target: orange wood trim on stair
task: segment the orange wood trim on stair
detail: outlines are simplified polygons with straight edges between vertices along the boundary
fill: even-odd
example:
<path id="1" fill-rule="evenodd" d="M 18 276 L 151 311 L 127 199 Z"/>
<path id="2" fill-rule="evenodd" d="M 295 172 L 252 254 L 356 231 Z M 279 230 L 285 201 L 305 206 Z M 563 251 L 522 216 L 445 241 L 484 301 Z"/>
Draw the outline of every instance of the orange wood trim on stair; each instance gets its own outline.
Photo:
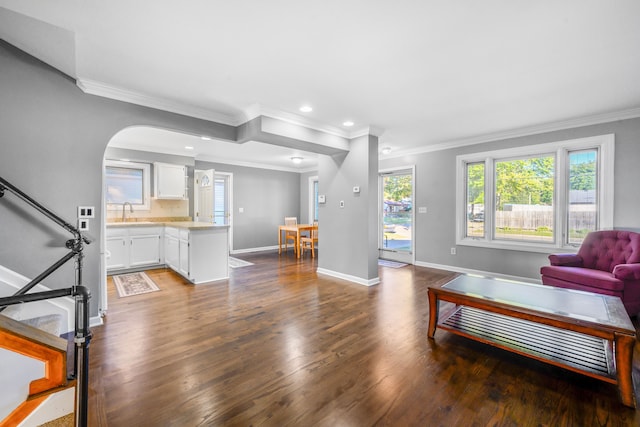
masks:
<path id="1" fill-rule="evenodd" d="M 30 396 L 46 391 L 50 389 L 66 385 L 66 351 L 43 346 L 41 343 L 35 342 L 28 338 L 17 336 L 5 330 L 0 329 L 0 347 L 44 362 L 45 366 L 45 376 L 39 379 L 33 380 L 30 385 L 29 392 Z"/>
<path id="2" fill-rule="evenodd" d="M 34 380 L 30 383 L 28 399 L 17 407 L 10 415 L 0 422 L 0 427 L 17 425 L 43 402 L 49 394 L 62 389 L 68 386 L 66 375 L 67 364 L 66 359 L 67 344 L 66 340 L 2 315 L 0 315 L 0 347 L 19 354 L 44 362 L 45 372 L 44 377 Z"/>
<path id="3" fill-rule="evenodd" d="M 7 427 L 19 425 L 23 420 L 44 402 L 49 395 L 43 395 L 33 399 L 27 400 L 20 405 L 5 418 L 4 420 L 0 421 L 0 427 Z"/>

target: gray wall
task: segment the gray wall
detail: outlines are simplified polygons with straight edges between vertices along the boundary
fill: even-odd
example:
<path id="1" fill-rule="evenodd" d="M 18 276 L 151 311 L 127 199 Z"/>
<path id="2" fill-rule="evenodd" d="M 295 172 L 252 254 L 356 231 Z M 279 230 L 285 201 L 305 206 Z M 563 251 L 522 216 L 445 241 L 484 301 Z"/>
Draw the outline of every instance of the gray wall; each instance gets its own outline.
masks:
<path id="1" fill-rule="evenodd" d="M 300 200 L 300 182 L 298 173 L 240 166 L 200 161 L 196 161 L 196 169 L 213 169 L 217 172 L 224 172 L 233 173 L 233 251 L 238 250 L 276 246 L 278 225 L 284 224 L 284 216 L 296 216 L 301 223 L 299 200 Z M 243 208 L 244 212 L 239 214 L 239 208 Z"/>
<path id="2" fill-rule="evenodd" d="M 318 245 L 320 254 L 317 264 L 320 268 L 366 280 L 378 278 L 377 252 L 378 208 L 377 186 L 378 158 L 377 148 L 378 138 L 368 135 L 350 141 L 351 150 L 347 155 L 320 156 L 319 167 L 319 193 L 326 195 L 326 203 L 319 206 L 319 216 Z M 360 186 L 360 193 L 353 193 L 353 186 Z M 339 207 L 340 200 L 345 202 L 344 208 Z"/>
<path id="3" fill-rule="evenodd" d="M 383 169 L 410 164 L 416 164 L 416 196 L 414 207 L 427 206 L 427 214 L 416 213 L 416 261 L 523 277 L 539 279 L 539 267 L 548 263 L 547 255 L 538 253 L 458 246 L 456 255 L 450 255 L 450 248 L 455 246 L 456 155 L 558 141 L 614 133 L 615 137 L 615 191 L 614 228 L 640 229 L 640 191 L 638 187 L 640 178 L 640 118 L 498 141 L 382 161 L 380 165 Z"/>
<path id="4" fill-rule="evenodd" d="M 124 128 L 133 125 L 149 125 L 194 134 L 205 134 L 227 140 L 235 140 L 235 128 L 229 126 L 84 94 L 76 86 L 73 80 L 0 40 L 0 152 L 0 175 L 70 222 L 75 222 L 77 205 L 96 206 L 97 217 L 91 221 L 91 234 L 96 240 L 85 249 L 84 284 L 92 291 L 91 316 L 98 315 L 100 272 L 100 256 L 102 185 L 102 165 L 106 147 L 112 136 Z M 0 264 L 28 277 L 34 277 L 67 252 L 64 245 L 71 236 L 28 207 L 11 194 L 7 194 L 0 202 Z M 73 286 L 73 267 L 71 263 L 44 282 L 52 288 Z"/>

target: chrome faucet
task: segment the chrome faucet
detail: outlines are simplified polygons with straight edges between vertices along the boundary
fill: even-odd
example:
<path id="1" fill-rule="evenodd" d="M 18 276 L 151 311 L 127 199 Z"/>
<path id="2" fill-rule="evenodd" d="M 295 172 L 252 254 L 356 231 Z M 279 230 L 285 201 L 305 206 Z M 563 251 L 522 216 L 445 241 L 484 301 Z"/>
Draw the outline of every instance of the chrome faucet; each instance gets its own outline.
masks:
<path id="1" fill-rule="evenodd" d="M 131 203 L 129 202 L 124 202 L 123 205 L 122 218 L 122 222 L 125 222 L 125 208 L 127 204 L 130 206 L 130 213 L 133 213 L 133 208 Z"/>

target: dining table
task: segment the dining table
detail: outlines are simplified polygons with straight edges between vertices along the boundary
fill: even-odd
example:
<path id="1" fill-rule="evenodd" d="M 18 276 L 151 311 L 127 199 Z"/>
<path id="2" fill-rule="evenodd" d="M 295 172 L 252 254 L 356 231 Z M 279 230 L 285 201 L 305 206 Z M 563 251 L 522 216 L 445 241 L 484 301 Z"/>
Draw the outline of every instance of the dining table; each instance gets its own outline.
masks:
<path id="1" fill-rule="evenodd" d="M 303 232 L 307 231 L 311 234 L 313 229 L 317 229 L 317 225 L 311 224 L 297 224 L 295 225 L 280 225 L 278 233 L 278 242 L 279 254 L 281 254 L 282 246 L 282 239 L 283 233 L 291 232 L 295 233 L 295 238 L 294 251 L 298 259 L 301 255 L 300 244 L 300 237 Z"/>

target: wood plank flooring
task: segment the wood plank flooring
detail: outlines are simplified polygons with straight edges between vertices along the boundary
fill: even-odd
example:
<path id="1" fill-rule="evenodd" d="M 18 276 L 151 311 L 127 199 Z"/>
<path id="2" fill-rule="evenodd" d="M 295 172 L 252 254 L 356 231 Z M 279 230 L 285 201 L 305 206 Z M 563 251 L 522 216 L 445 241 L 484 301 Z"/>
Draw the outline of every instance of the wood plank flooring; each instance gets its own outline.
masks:
<path id="1" fill-rule="evenodd" d="M 553 426 L 640 426 L 639 412 L 621 405 L 615 386 L 530 360 L 438 330 L 434 342 L 427 339 L 428 307 L 427 286 L 450 279 L 453 273 L 417 267 L 380 268 L 381 285 L 367 287 L 316 274 L 316 261 L 307 257 L 300 261 L 291 254 L 264 253 L 239 256 L 255 265 L 231 270 L 231 280 L 192 286 L 168 269 L 147 271 L 162 291 L 119 299 L 109 280 L 109 310 L 103 326 L 93 328 L 94 336 L 90 346 L 90 426 Z M 637 351 L 634 366 L 634 379 L 640 380 Z"/>

